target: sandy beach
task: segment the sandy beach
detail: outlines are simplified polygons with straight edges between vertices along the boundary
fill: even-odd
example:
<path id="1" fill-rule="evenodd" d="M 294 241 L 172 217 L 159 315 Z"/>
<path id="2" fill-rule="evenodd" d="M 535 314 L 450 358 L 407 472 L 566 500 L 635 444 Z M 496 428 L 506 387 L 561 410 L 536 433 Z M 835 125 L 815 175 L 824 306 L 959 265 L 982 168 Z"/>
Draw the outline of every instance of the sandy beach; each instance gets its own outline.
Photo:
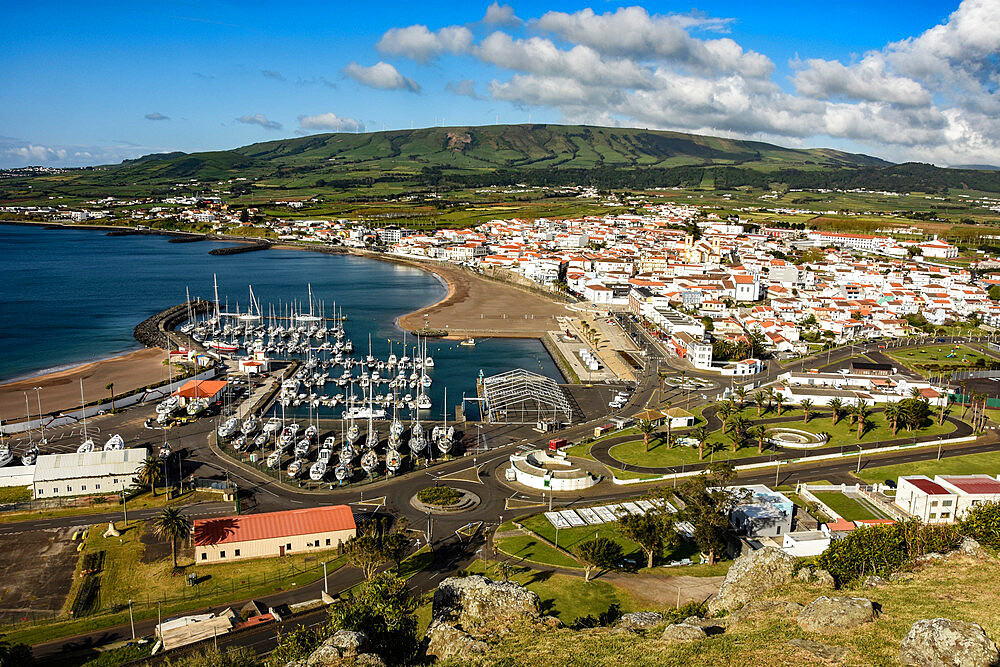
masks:
<path id="1" fill-rule="evenodd" d="M 88 402 L 108 398 L 109 393 L 105 386 L 110 382 L 114 382 L 116 396 L 166 380 L 165 351 L 158 348 L 147 348 L 109 359 L 99 361 L 36 377 L 0 385 L 0 417 L 5 421 L 22 421 L 25 415 L 24 393 L 28 392 L 31 414 L 36 416 L 38 407 L 34 387 L 42 387 L 40 394 L 43 414 L 51 414 L 78 408 L 80 404 L 80 379 L 83 379 L 85 397 Z"/>
<path id="2" fill-rule="evenodd" d="M 449 291 L 442 301 L 400 317 L 398 321 L 400 326 L 409 330 L 425 328 L 455 332 L 450 337 L 540 337 L 547 331 L 559 328 L 555 317 L 570 314 L 564 304 L 517 287 L 474 275 L 459 267 L 444 263 L 413 263 L 413 265 L 436 274 L 446 281 Z"/>

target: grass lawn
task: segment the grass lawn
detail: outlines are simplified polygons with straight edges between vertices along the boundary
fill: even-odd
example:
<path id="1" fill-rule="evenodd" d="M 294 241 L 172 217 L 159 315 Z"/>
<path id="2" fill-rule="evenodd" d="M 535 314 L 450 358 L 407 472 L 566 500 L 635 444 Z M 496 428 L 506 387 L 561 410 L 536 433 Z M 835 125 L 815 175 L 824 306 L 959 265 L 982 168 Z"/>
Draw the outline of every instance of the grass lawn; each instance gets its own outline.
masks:
<path id="1" fill-rule="evenodd" d="M 884 482 L 889 479 L 895 481 L 900 475 L 926 475 L 932 478 L 938 474 L 973 474 L 982 473 L 994 476 L 1000 473 L 1000 452 L 988 452 L 961 456 L 947 457 L 940 459 L 877 467 L 863 468 L 860 475 L 856 475 L 866 482 L 871 484 Z"/>
<path id="2" fill-rule="evenodd" d="M 651 438 L 649 452 L 645 452 L 642 439 L 626 442 L 612 447 L 609 452 L 612 457 L 627 464 L 655 467 L 671 467 L 694 463 L 741 458 L 758 455 L 756 445 L 752 447 L 744 447 L 734 453 L 729 445 L 729 440 L 726 441 L 727 448 L 710 454 L 706 451 L 704 459 L 699 461 L 697 448 L 679 445 L 672 448 L 668 447 L 665 442 L 657 438 Z M 718 438 L 722 434 L 718 434 L 712 439 L 718 442 Z"/>
<path id="3" fill-rule="evenodd" d="M 561 567 L 578 568 L 582 569 L 581 564 L 568 556 L 532 536 L 513 536 L 494 540 L 496 548 L 515 559 L 522 559 L 543 565 L 551 565 Z"/>
<path id="4" fill-rule="evenodd" d="M 857 520 L 892 518 L 873 510 L 871 506 L 866 503 L 862 503 L 839 492 L 831 491 L 815 491 L 811 493 L 845 519 L 852 521 Z"/>
<path id="5" fill-rule="evenodd" d="M 945 344 L 943 345 L 933 345 L 917 348 L 893 350 L 886 352 L 895 360 L 925 376 L 939 373 L 937 367 L 947 367 L 941 369 L 951 373 L 959 369 L 976 367 L 977 362 L 983 360 L 987 365 L 998 360 L 996 358 L 964 345 L 960 345 L 953 351 L 953 345 Z"/>
<path id="6" fill-rule="evenodd" d="M 511 576 L 510 580 L 522 584 L 540 596 L 544 613 L 556 616 L 566 624 L 572 623 L 578 617 L 592 615 L 596 617 L 609 609 L 613 605 L 617 605 L 624 614 L 633 610 L 636 603 L 627 592 L 609 583 L 596 579 L 585 583 L 582 577 L 533 571 L 520 567 L 517 572 Z M 478 559 L 465 571 L 470 574 L 482 574 L 494 579 L 499 578 L 492 564 Z"/>

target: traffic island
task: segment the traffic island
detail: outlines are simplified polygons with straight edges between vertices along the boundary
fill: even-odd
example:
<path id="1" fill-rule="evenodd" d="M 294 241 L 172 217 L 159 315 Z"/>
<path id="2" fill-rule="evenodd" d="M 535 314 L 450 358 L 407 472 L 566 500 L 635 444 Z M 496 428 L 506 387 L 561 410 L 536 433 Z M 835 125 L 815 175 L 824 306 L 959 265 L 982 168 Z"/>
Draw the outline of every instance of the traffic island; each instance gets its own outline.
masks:
<path id="1" fill-rule="evenodd" d="M 470 491 L 447 486 L 435 486 L 423 489 L 411 498 L 410 503 L 414 508 L 422 512 L 427 512 L 435 514 L 450 514 L 459 513 L 471 510 L 479 506 L 481 500 L 478 495 Z"/>

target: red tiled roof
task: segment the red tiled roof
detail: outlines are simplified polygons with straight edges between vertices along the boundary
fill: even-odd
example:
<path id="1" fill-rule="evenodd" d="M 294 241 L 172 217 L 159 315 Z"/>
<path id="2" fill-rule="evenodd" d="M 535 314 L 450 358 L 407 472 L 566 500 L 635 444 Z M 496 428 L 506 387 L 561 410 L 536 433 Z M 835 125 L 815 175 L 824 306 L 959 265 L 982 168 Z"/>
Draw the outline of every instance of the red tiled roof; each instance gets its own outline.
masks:
<path id="1" fill-rule="evenodd" d="M 931 495 L 951 495 L 951 492 L 946 489 L 935 482 L 931 480 L 923 478 L 912 478 L 904 477 L 903 479 L 925 493 Z"/>
<path id="2" fill-rule="evenodd" d="M 194 542 L 196 546 L 203 546 L 329 532 L 355 529 L 356 525 L 350 507 L 345 505 L 328 506 L 267 513 L 194 520 L 193 528 Z"/>
<path id="3" fill-rule="evenodd" d="M 947 482 L 958 488 L 964 492 L 970 494 L 1000 494 L 1000 481 L 984 476 L 982 477 L 941 477 Z"/>
<path id="4" fill-rule="evenodd" d="M 217 381 L 207 380 L 201 381 L 189 380 L 174 394 L 186 398 L 212 398 L 219 392 L 226 387 L 227 381 Z"/>

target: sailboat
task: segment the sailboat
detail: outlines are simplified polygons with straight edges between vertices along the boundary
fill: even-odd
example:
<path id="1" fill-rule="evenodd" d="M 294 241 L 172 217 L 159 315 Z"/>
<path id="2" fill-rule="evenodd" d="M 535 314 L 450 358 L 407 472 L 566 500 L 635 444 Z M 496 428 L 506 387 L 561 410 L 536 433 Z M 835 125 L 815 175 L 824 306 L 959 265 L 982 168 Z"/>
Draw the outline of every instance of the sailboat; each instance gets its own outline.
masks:
<path id="1" fill-rule="evenodd" d="M 83 389 L 83 382 L 81 377 L 80 383 L 81 397 L 81 404 L 83 415 L 83 443 L 78 447 L 77 452 L 82 453 L 93 452 L 95 447 L 93 440 L 87 437 L 87 433 L 86 410 Z"/>
<path id="2" fill-rule="evenodd" d="M 106 442 L 104 446 L 104 451 L 112 451 L 124 449 L 125 443 L 121 435 L 116 433 L 111 436 Z"/>
<path id="3" fill-rule="evenodd" d="M 444 411 L 444 421 L 436 438 L 436 443 L 438 448 L 442 453 L 447 455 L 450 451 L 453 444 L 454 428 L 447 425 L 447 388 L 445 388 L 445 395 L 444 400 L 445 404 Z"/>
<path id="4" fill-rule="evenodd" d="M 0 446 L 0 467 L 8 465 L 13 459 L 13 454 L 9 445 L 5 443 Z"/>
<path id="5" fill-rule="evenodd" d="M 371 475 L 378 469 L 379 463 L 379 459 L 374 449 L 368 449 L 362 457 L 361 460 L 361 465 L 364 471 L 370 475 Z"/>
<path id="6" fill-rule="evenodd" d="M 239 420 L 235 417 L 231 417 L 218 427 L 218 434 L 220 438 L 228 438 L 234 434 L 240 426 Z"/>
<path id="7" fill-rule="evenodd" d="M 249 436 L 257 430 L 259 426 L 259 421 L 255 415 L 251 414 L 247 418 L 243 423 L 241 429 L 242 433 L 246 436 Z"/>
<path id="8" fill-rule="evenodd" d="M 158 456 L 161 461 L 165 461 L 169 459 L 172 454 L 172 450 L 169 444 L 165 440 L 163 444 L 159 449 Z"/>
<path id="9" fill-rule="evenodd" d="M 402 464 L 402 454 L 398 451 L 394 449 L 389 449 L 386 454 L 386 467 L 389 473 L 393 474 L 401 468 Z"/>
<path id="10" fill-rule="evenodd" d="M 302 459 L 296 458 L 289 464 L 286 470 L 286 473 L 289 478 L 297 478 L 303 471 L 304 467 L 304 463 Z"/>
<path id="11" fill-rule="evenodd" d="M 341 463 L 335 467 L 334 472 L 335 476 L 339 482 L 343 482 L 345 479 L 349 479 L 351 476 L 351 468 L 349 464 Z"/>

